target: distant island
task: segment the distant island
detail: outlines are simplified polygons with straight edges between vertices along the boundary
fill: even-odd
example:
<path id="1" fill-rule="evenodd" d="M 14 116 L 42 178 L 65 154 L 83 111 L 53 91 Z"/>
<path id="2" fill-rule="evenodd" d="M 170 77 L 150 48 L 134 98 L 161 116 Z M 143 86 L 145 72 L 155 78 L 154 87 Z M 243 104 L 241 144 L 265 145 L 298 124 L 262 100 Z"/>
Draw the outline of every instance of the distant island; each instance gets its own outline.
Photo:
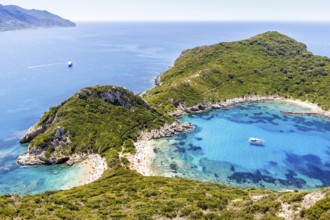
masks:
<path id="1" fill-rule="evenodd" d="M 29 10 L 13 5 L 0 5 L 0 31 L 9 31 L 25 29 L 43 28 L 58 27 L 74 27 L 75 23 L 60 17 L 47 11 L 37 10 L 33 9 Z"/>

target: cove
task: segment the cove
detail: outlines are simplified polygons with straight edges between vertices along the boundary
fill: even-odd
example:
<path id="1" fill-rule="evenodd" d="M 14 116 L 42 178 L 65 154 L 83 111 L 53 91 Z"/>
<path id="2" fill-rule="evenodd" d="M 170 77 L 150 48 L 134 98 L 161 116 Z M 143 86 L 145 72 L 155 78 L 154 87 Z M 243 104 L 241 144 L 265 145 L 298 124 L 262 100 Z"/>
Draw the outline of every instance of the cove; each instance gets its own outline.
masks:
<path id="1" fill-rule="evenodd" d="M 197 126 L 194 131 L 159 140 L 153 142 L 153 151 L 155 155 L 152 161 L 150 169 L 153 175 L 158 175 L 172 177 L 182 177 L 240 187 L 260 187 L 274 190 L 295 189 L 309 189 L 318 188 L 330 185 L 330 120 L 316 116 L 307 116 L 287 115 L 281 112 L 306 112 L 311 110 L 300 105 L 279 101 L 265 101 L 248 103 L 226 109 L 220 109 L 207 112 L 185 115 L 178 119 L 183 122 L 189 122 Z M 263 138 L 265 142 L 261 145 L 253 145 L 247 140 L 251 137 Z"/>

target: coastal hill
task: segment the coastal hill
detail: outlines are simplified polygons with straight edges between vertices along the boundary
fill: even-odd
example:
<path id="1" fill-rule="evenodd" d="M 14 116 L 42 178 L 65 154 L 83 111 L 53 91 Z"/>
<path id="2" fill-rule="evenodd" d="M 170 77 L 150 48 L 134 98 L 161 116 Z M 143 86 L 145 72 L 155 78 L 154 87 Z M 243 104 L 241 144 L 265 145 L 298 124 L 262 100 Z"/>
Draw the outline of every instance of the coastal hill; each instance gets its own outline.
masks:
<path id="1" fill-rule="evenodd" d="M 148 102 L 156 107 L 170 111 L 175 110 L 178 105 L 189 107 L 199 104 L 214 103 L 233 98 L 260 95 L 264 96 L 271 95 L 277 95 L 288 98 L 298 99 L 303 101 L 307 100 L 317 104 L 325 109 L 330 109 L 330 87 L 328 86 L 330 82 L 330 59 L 326 57 L 316 56 L 307 50 L 306 45 L 278 32 L 266 32 L 246 40 L 231 42 L 221 43 L 209 46 L 202 46 L 184 51 L 181 55 L 175 62 L 174 67 L 161 75 L 158 79 L 162 84 L 154 88 L 147 92 L 144 97 Z"/>
<path id="2" fill-rule="evenodd" d="M 40 28 L 59 27 L 72 27 L 76 25 L 72 22 L 64 19 L 47 11 L 35 10 L 36 9 L 29 10 L 13 5 L 3 6 L 5 5 L 0 5 L 0 31 L 10 31 L 24 29 Z"/>
<path id="3" fill-rule="evenodd" d="M 269 32 L 246 40 L 200 47 L 185 51 L 175 63 L 174 67 L 160 76 L 160 85 L 144 94 L 144 100 L 125 89 L 114 86 L 99 86 L 85 88 L 58 106 L 50 109 L 41 119 L 20 141 L 29 143 L 29 155 L 22 159 L 26 164 L 51 163 L 61 163 L 69 161 L 71 156 L 78 153 L 99 153 L 106 159 L 109 168 L 100 179 L 90 184 L 63 191 L 55 191 L 26 196 L 10 195 L 0 196 L 0 219 L 7 219 L 146 219 L 322 219 L 330 219 L 330 187 L 318 190 L 285 192 L 260 189 L 242 189 L 216 184 L 179 178 L 147 177 L 129 169 L 129 160 L 124 155 L 136 153 L 133 142 L 139 139 L 141 132 L 152 132 L 152 138 L 166 136 L 183 129 L 164 130 L 165 124 L 172 124 L 176 119 L 166 113 L 180 109 L 198 106 L 197 110 L 203 110 L 203 104 L 217 102 L 236 97 L 259 95 L 278 95 L 312 101 L 327 109 L 330 107 L 329 86 L 329 58 L 316 56 L 308 52 L 305 45 L 277 32 Z"/>
<path id="4" fill-rule="evenodd" d="M 34 126 L 20 140 L 21 143 L 25 143 L 30 142 L 28 155 L 19 158 L 18 162 L 25 165 L 46 164 L 54 164 L 68 162 L 74 153 L 99 153 L 105 156 L 113 151 L 117 154 L 122 148 L 129 152 L 134 152 L 134 148 L 133 141 L 137 139 L 138 131 L 146 129 L 156 129 L 172 119 L 150 107 L 144 100 L 125 89 L 113 86 L 97 86 L 83 89 L 59 106 L 51 108 L 50 111 L 43 115 L 40 121 Z"/>

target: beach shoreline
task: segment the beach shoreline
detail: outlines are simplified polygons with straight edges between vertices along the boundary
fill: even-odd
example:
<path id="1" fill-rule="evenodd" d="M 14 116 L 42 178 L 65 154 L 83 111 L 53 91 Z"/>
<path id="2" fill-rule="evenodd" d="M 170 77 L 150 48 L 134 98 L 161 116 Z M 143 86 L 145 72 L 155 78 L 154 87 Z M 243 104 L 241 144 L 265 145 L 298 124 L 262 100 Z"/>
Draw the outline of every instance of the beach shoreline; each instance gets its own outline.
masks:
<path id="1" fill-rule="evenodd" d="M 172 117 L 179 117 L 186 114 L 197 112 L 203 112 L 210 111 L 216 109 L 228 108 L 236 106 L 241 104 L 253 102 L 276 101 L 289 103 L 297 105 L 309 109 L 308 113 L 312 113 L 316 115 L 330 119 L 330 111 L 323 110 L 321 107 L 316 104 L 309 102 L 299 100 L 295 99 L 290 99 L 278 96 L 249 96 L 251 97 L 238 98 L 230 99 L 222 102 L 216 103 L 199 104 L 188 108 L 184 107 L 180 105 L 177 110 L 169 113 Z M 137 153 L 129 156 L 130 165 L 130 169 L 136 171 L 144 176 L 155 176 L 155 173 L 152 169 L 152 163 L 156 155 L 153 148 L 154 141 L 162 137 L 153 138 L 152 132 L 142 132 L 139 139 L 134 143 Z M 182 129 L 181 133 L 189 131 L 189 129 Z M 159 129 L 160 133 L 164 128 Z M 174 131 L 171 136 L 175 135 Z"/>
<path id="2" fill-rule="evenodd" d="M 141 140 L 139 141 L 134 143 L 137 153 L 129 158 L 130 162 L 130 169 L 136 171 L 144 176 L 152 176 L 156 175 L 152 172 L 151 165 L 153 160 L 156 155 L 153 151 L 153 146 L 154 140 Z"/>
<path id="3" fill-rule="evenodd" d="M 100 156 L 102 155 L 96 154 L 89 154 L 86 159 L 76 163 L 72 166 L 82 166 L 81 172 L 79 172 L 79 174 L 75 176 L 74 180 L 65 186 L 64 185 L 64 189 L 67 189 L 79 186 L 82 186 L 93 182 L 100 178 L 103 175 L 104 171 L 108 169 L 108 167 L 105 159 Z"/>

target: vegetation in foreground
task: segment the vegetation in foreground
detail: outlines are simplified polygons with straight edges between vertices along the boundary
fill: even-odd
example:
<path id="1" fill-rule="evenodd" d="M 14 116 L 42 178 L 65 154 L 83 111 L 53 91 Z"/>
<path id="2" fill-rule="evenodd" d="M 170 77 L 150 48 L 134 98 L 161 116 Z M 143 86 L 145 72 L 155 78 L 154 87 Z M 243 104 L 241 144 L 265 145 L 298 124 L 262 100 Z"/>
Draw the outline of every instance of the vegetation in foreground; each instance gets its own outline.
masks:
<path id="1" fill-rule="evenodd" d="M 169 219 L 177 217 L 189 219 L 253 219 L 257 216 L 264 219 L 281 219 L 275 216 L 281 209 L 281 204 L 285 202 L 291 204 L 293 208 L 298 210 L 306 192 L 287 193 L 289 192 L 274 192 L 258 189 L 239 189 L 216 184 L 207 183 L 177 178 L 170 179 L 162 177 L 144 177 L 123 168 L 109 169 L 100 180 L 86 186 L 74 188 L 66 191 L 52 192 L 47 192 L 40 195 L 31 195 L 22 197 L 16 196 L 1 196 L 0 218 L 31 219 L 154 219 L 165 218 Z M 316 206 L 311 209 L 303 211 L 303 216 L 318 220 L 324 213 L 325 206 Z"/>
<path id="2" fill-rule="evenodd" d="M 5 195 L 0 197 L 0 219 L 169 219 L 174 218 L 197 219 L 279 219 L 289 213 L 290 218 L 305 219 L 330 219 L 329 188 L 313 191 L 277 192 L 259 189 L 241 189 L 209 183 L 178 178 L 145 177 L 127 169 L 127 159 L 118 157 L 120 152 L 134 152 L 132 141 L 136 139 L 140 130 L 153 129 L 173 120 L 165 112 L 175 109 L 173 101 L 180 101 L 188 106 L 204 102 L 214 102 L 239 96 L 276 94 L 315 102 L 326 108 L 330 108 L 329 86 L 329 58 L 311 55 L 304 45 L 276 32 L 269 32 L 244 41 L 229 43 L 223 43 L 207 47 L 199 47 L 185 52 L 176 62 L 174 67 L 162 76 L 162 85 L 151 90 L 145 95 L 151 107 L 146 106 L 142 99 L 121 88 L 108 86 L 86 88 L 57 107 L 51 109 L 41 120 L 38 125 L 55 115 L 61 120 L 56 120 L 46 132 L 36 137 L 31 144 L 31 148 L 45 149 L 51 155 L 56 153 L 69 154 L 80 152 L 97 152 L 105 156 L 110 168 L 106 171 L 101 179 L 91 184 L 64 191 L 48 192 L 38 195 L 19 196 L 15 195 Z M 56 149 L 50 148 L 56 127 L 62 127 L 69 131 L 71 143 Z M 100 94 L 106 91 L 115 94 L 119 91 L 123 102 L 117 101 L 109 102 L 101 98 Z M 317 193 L 325 197 L 315 203 L 305 204 L 307 196 Z"/>

